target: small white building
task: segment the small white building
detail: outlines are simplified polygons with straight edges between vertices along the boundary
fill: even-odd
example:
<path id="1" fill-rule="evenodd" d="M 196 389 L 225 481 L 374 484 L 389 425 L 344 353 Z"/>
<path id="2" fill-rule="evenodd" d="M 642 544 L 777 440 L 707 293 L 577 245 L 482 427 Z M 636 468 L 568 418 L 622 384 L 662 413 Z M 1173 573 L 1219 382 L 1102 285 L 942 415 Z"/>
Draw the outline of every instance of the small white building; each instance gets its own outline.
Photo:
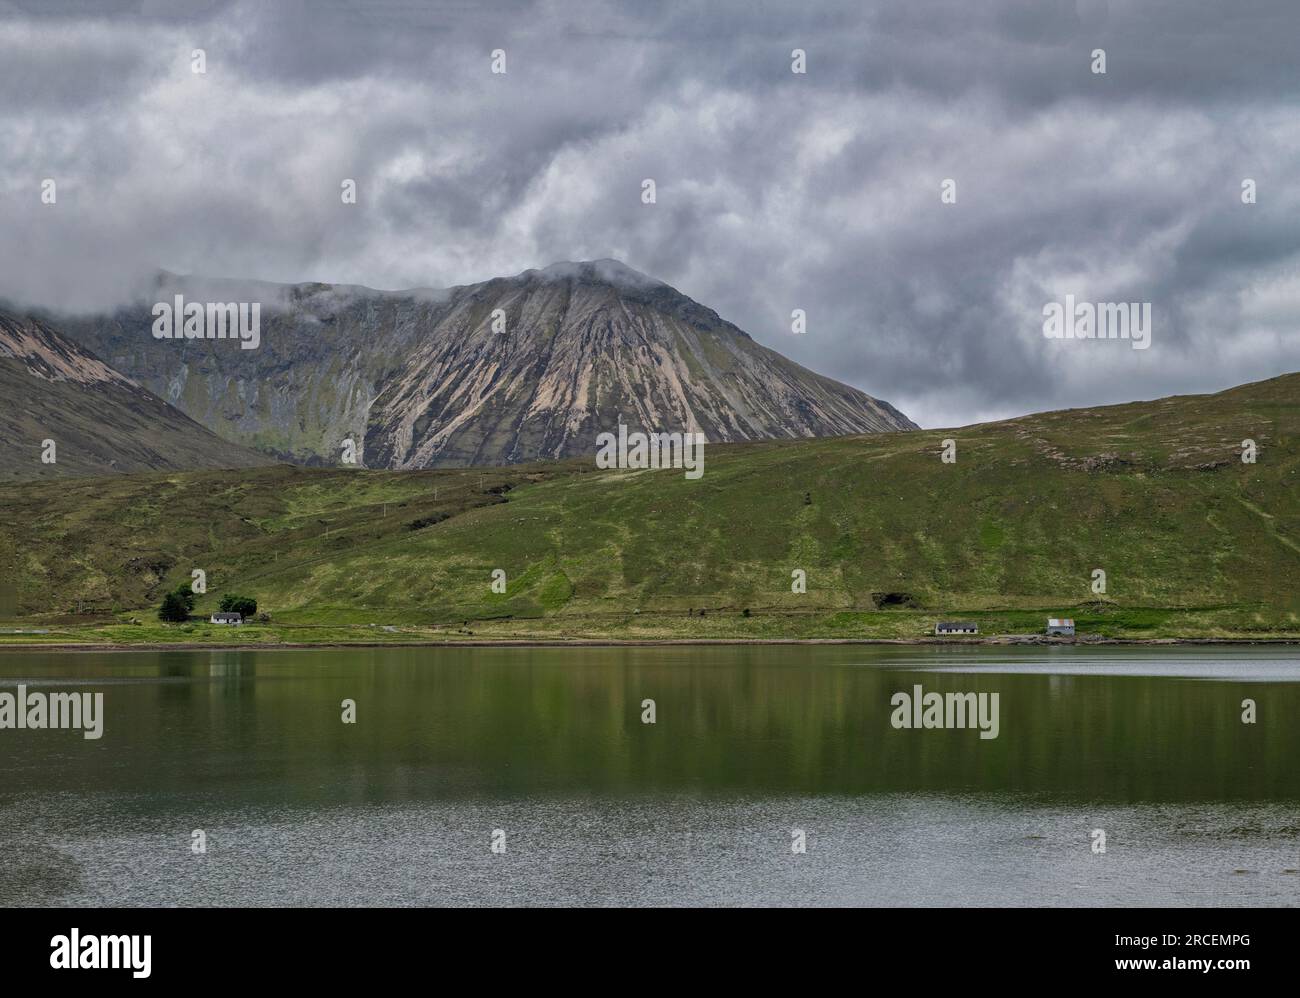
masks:
<path id="1" fill-rule="evenodd" d="M 978 634 L 978 626 L 972 622 L 950 621 L 936 623 L 934 633 L 938 635 L 973 635 Z"/>
<path id="2" fill-rule="evenodd" d="M 1047 624 L 1047 628 L 1046 632 L 1048 636 L 1075 636 L 1075 624 L 1072 618 L 1049 618 Z"/>
<path id="3" fill-rule="evenodd" d="M 210 618 L 210 623 L 214 624 L 238 626 L 243 624 L 242 614 L 229 612 L 214 612 Z"/>

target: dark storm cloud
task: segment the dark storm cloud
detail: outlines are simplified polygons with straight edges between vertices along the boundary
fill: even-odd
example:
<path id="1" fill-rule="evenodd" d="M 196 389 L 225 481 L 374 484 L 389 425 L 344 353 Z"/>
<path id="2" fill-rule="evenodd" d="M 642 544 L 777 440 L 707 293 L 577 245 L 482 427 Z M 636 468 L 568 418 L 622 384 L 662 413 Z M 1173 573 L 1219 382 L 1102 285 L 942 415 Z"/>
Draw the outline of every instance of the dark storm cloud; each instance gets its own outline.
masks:
<path id="1" fill-rule="evenodd" d="M 130 296 L 155 269 L 282 281 L 321 280 L 386 288 L 451 286 L 571 259 L 617 258 L 694 296 L 781 353 L 893 402 L 926 426 L 1218 387 L 1300 368 L 1300 241 L 1299 6 L 1278 0 L 1223 5 L 1215 0 L 1027 0 L 817 4 L 504 2 L 0 3 L 0 296 L 60 308 L 102 307 Z M 1042 306 L 1067 294 L 1091 301 L 1151 301 L 1155 317 L 1152 349 L 1043 339 Z M 790 311 L 807 310 L 808 335 L 790 335 Z M 40 204 L 41 179 L 58 181 L 58 203 Z M 358 205 L 340 203 L 342 179 L 358 181 Z M 808 74 L 790 73 L 791 49 L 807 50 Z M 1240 183 L 1257 180 L 1259 203 L 1242 205 Z M 490 52 L 505 49 L 508 73 L 490 74 Z M 206 50 L 208 73 L 190 72 L 191 49 Z M 944 178 L 957 181 L 957 204 L 939 203 Z M 1107 74 L 1090 72 L 1092 49 L 1106 49 Z M 642 179 L 657 181 L 657 204 L 640 202 Z"/>

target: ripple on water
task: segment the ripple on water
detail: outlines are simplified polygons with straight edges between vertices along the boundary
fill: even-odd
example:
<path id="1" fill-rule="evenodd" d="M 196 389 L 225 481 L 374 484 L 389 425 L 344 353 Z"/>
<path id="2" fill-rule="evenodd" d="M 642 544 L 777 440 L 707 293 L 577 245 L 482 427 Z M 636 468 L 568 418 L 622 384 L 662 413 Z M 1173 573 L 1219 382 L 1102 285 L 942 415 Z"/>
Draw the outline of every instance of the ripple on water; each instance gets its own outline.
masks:
<path id="1" fill-rule="evenodd" d="M 481 800 L 309 810 L 233 810 L 207 819 L 208 854 L 193 855 L 187 813 L 115 813 L 115 803 L 89 800 L 41 814 L 45 801 L 12 802 L 29 808 L 26 834 L 9 819 L 0 824 L 0 847 L 16 859 L 0 880 L 0 897 L 6 904 L 245 905 L 1013 905 L 1294 906 L 1297 902 L 1295 811 L 1280 804 L 1130 805 L 1083 809 L 1007 798 L 893 795 L 860 798 L 712 799 L 673 797 L 654 800 L 613 798 Z M 495 856 L 488 847 L 493 828 L 507 830 L 506 853 Z M 1090 831 L 1105 828 L 1107 852 L 1092 853 Z M 791 831 L 806 831 L 807 854 L 791 853 Z"/>

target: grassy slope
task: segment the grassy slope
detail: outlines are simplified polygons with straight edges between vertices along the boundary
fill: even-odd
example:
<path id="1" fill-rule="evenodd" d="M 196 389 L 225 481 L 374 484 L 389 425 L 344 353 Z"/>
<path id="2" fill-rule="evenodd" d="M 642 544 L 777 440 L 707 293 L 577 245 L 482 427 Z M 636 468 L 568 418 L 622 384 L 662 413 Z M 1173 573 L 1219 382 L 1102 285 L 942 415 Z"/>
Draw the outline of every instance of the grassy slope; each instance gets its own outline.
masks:
<path id="1" fill-rule="evenodd" d="M 409 473 L 273 468 L 230 473 L 169 474 L 0 488 L 0 571 L 7 555 L 19 609 L 130 611 L 142 625 L 100 626 L 94 633 L 124 640 L 397 640 L 434 635 L 492 637 L 909 637 L 923 635 L 940 615 L 978 618 L 986 632 L 1038 632 L 1048 614 L 1072 615 L 1083 630 L 1119 636 L 1300 635 L 1300 374 L 1213 395 L 1044 414 L 966 429 L 709 447 L 704 478 L 689 482 L 678 472 L 602 472 L 583 461 L 489 470 Z M 162 628 L 147 608 L 163 586 L 187 579 L 191 566 L 207 569 L 211 593 L 198 607 L 210 610 L 222 591 L 247 591 L 273 614 L 275 625 L 242 630 Z M 1261 447 L 1258 464 L 1242 464 L 1239 444 L 1249 436 Z M 877 609 L 882 593 L 907 593 L 912 607 Z M 957 440 L 958 461 L 944 465 L 938 455 L 945 436 Z M 807 571 L 807 594 L 790 593 L 790 572 Z M 1105 597 L 1089 589 L 1094 567 L 1108 573 Z M 507 572 L 507 594 L 489 591 L 493 568 Z M 411 522 L 447 517 L 415 530 Z"/>

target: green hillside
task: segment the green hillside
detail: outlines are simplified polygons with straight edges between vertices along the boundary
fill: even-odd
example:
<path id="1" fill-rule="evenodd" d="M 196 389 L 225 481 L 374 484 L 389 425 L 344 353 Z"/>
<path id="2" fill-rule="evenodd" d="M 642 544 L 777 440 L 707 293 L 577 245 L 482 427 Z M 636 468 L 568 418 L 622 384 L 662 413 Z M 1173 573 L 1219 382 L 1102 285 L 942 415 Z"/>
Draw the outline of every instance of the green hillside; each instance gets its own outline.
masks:
<path id="1" fill-rule="evenodd" d="M 834 638 L 923 636 L 939 618 L 974 618 L 985 634 L 1041 632 L 1046 615 L 1074 616 L 1081 631 L 1120 637 L 1300 637 L 1300 375 L 1289 375 L 1217 394 L 1043 414 L 971 428 L 709 447 L 702 479 L 689 482 L 680 471 L 599 471 L 589 460 L 480 470 L 405 473 L 275 467 L 240 471 L 157 474 L 0 487 L 0 568 L 22 627 L 47 626 L 39 640 L 386 641 L 479 638 Z M 210 591 L 195 608 L 206 613 L 225 591 L 253 595 L 272 621 L 239 630 L 158 623 L 153 611 L 162 591 L 188 579 L 191 567 L 206 569 Z M 1258 443 L 1258 463 L 1241 462 L 1242 440 Z M 795 568 L 807 573 L 807 593 L 790 591 Z M 957 462 L 941 461 L 943 439 L 956 440 Z M 506 572 L 507 593 L 491 592 L 492 571 Z M 1092 592 L 1094 569 L 1106 572 L 1106 593 Z"/>

